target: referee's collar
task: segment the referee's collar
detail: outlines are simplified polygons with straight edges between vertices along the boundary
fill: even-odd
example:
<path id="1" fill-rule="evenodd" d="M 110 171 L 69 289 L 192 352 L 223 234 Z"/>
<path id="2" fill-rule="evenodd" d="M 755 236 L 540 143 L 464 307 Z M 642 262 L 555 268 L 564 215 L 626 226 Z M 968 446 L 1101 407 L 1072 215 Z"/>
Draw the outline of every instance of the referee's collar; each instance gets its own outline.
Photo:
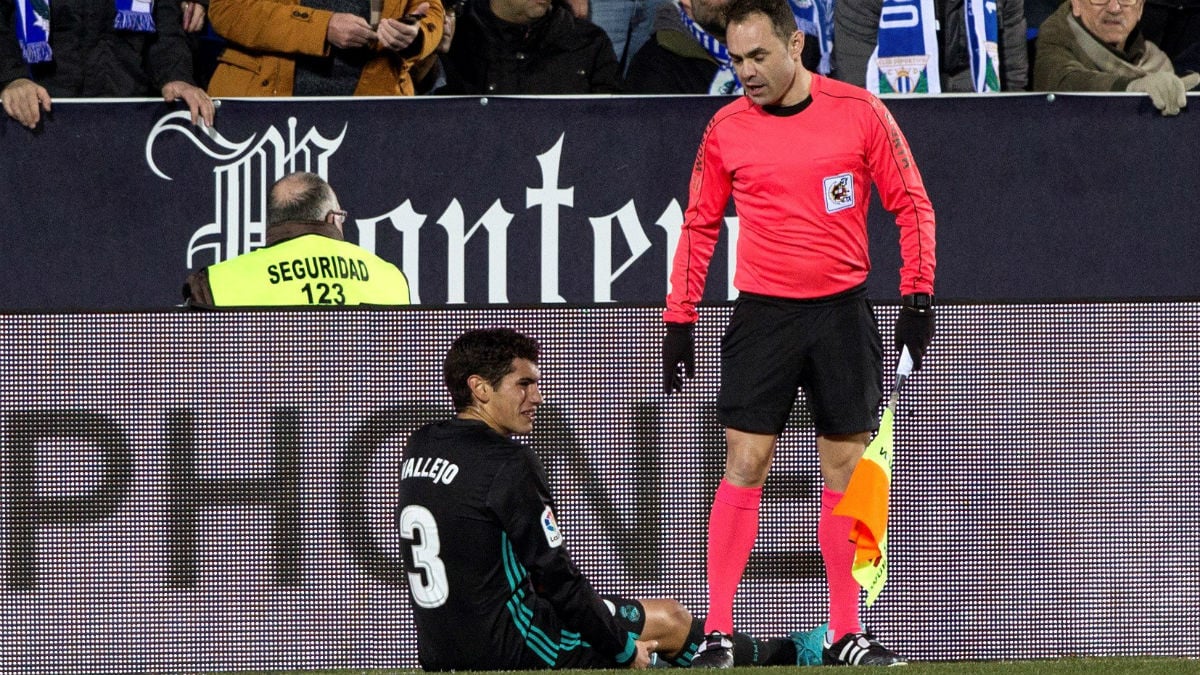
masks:
<path id="1" fill-rule="evenodd" d="M 798 103 L 786 106 L 768 105 L 762 106 L 763 111 L 771 115 L 781 117 L 791 116 L 800 113 L 812 104 L 813 99 L 811 94 Z"/>

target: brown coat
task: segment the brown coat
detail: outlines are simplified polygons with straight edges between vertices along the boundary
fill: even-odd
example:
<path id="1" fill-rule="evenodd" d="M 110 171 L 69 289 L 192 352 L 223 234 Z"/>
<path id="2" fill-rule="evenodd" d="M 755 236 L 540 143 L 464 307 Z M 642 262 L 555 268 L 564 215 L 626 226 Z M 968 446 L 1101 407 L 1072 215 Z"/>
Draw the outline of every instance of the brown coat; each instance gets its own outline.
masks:
<path id="1" fill-rule="evenodd" d="M 211 0 L 208 14 L 214 30 L 227 39 L 228 45 L 220 57 L 208 89 L 209 95 L 229 97 L 291 96 L 293 92 L 295 72 L 295 55 L 321 56 L 330 53 L 326 35 L 332 12 L 304 7 L 298 4 L 299 0 Z M 409 54 L 401 54 L 376 47 L 377 55 L 365 65 L 354 93 L 360 96 L 397 96 L 415 94 L 409 71 L 414 63 L 432 53 L 442 38 L 444 10 L 440 0 L 383 0 L 382 17 L 398 18 L 413 10 L 423 1 L 429 1 L 428 13 L 419 23 L 422 39 L 419 50 Z"/>
<path id="2" fill-rule="evenodd" d="M 1134 28 L 1122 51 L 1115 50 L 1091 34 L 1073 14 L 1070 3 L 1065 3 L 1041 24 L 1037 40 L 1033 84 L 1033 91 L 1086 92 L 1126 91 L 1131 82 L 1153 72 L 1174 70 L 1169 58 L 1152 43 L 1145 40 L 1139 28 Z"/>

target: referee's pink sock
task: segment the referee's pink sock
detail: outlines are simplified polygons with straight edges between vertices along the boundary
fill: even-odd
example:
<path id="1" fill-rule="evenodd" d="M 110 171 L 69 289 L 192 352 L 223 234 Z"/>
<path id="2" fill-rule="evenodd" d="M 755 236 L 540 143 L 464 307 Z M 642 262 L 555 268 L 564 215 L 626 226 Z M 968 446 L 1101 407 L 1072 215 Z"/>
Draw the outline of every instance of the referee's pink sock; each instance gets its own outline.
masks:
<path id="1" fill-rule="evenodd" d="M 706 634 L 716 630 L 728 635 L 733 634 L 733 599 L 757 536 L 762 487 L 738 487 L 722 479 L 717 490 L 711 511 L 708 532 L 707 570 L 709 589 L 709 606 L 704 628 Z"/>
<path id="2" fill-rule="evenodd" d="M 818 542 L 825 564 L 829 595 L 829 627 L 834 642 L 847 634 L 861 632 L 859 613 L 859 586 L 851 573 L 856 547 L 849 539 L 854 520 L 845 516 L 834 516 L 832 511 L 842 498 L 843 493 L 835 492 L 826 487 L 822 491 L 821 510 L 818 525 Z"/>

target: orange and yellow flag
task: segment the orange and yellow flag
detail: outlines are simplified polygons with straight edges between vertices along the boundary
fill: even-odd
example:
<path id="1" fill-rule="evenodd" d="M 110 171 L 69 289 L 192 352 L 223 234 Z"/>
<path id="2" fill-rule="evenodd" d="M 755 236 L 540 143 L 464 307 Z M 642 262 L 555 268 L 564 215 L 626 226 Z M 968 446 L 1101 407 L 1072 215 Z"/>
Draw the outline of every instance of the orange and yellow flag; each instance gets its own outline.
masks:
<path id="1" fill-rule="evenodd" d="M 887 529 L 894 450 L 894 418 L 901 388 L 913 369 L 911 357 L 906 349 L 902 352 L 896 375 L 896 382 L 880 422 L 879 430 L 855 468 L 848 486 L 833 513 L 854 519 L 850 539 L 857 545 L 852 570 L 853 576 L 867 593 L 866 604 L 871 607 L 887 582 L 888 571 L 887 548 Z"/>

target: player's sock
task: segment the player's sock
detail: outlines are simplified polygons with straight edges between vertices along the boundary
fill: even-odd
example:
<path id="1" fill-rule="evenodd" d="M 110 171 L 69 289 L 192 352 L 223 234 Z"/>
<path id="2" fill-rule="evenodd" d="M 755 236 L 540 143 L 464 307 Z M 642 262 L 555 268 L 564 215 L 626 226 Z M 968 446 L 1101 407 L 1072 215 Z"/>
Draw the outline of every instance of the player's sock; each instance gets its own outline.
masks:
<path id="1" fill-rule="evenodd" d="M 832 634 L 832 642 L 847 634 L 862 632 L 859 617 L 859 586 L 851 573 L 856 547 L 849 539 L 854 520 L 845 516 L 835 516 L 831 513 L 844 494 L 826 488 L 822 491 L 821 510 L 818 526 L 818 537 L 820 549 L 825 563 L 829 595 L 829 628 Z"/>
<path id="2" fill-rule="evenodd" d="M 704 627 L 704 620 L 693 617 L 689 633 L 684 646 L 678 654 L 667 658 L 668 662 L 672 665 L 680 667 L 689 667 L 692 659 L 695 655 L 700 645 L 704 640 L 705 636 Z"/>
<path id="3" fill-rule="evenodd" d="M 709 604 L 704 633 L 716 631 L 729 635 L 733 633 L 733 599 L 757 535 L 762 488 L 739 487 L 722 479 L 717 490 L 711 511 L 708 532 L 707 572 L 709 587 Z"/>
<path id="4" fill-rule="evenodd" d="M 780 665 L 795 666 L 797 662 L 797 655 L 795 646 L 791 638 L 758 639 L 744 633 L 734 633 L 732 637 L 734 644 L 734 666 L 759 666 Z"/>

